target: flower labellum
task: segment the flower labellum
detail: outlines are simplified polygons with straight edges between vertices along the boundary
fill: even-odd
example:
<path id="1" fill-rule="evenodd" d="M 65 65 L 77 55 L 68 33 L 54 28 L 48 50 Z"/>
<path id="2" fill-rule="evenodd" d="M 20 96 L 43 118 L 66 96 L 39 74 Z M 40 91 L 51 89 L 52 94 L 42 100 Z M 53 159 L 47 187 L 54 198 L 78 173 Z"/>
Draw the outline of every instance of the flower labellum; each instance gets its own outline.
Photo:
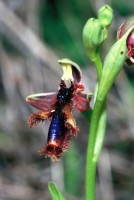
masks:
<path id="1" fill-rule="evenodd" d="M 127 53 L 127 57 L 126 61 L 129 65 L 133 65 L 134 63 L 134 28 L 133 28 L 129 35 L 128 35 L 126 43 L 128 52 Z M 126 21 L 120 26 L 118 31 L 117 34 L 117 39 L 120 39 L 130 28 L 134 27 L 134 17 L 132 17 Z"/>
<path id="2" fill-rule="evenodd" d="M 75 108 L 81 111 L 85 111 L 89 109 L 89 103 L 91 99 L 92 94 L 87 94 L 81 92 L 85 89 L 82 83 L 82 75 L 79 66 L 75 63 L 67 59 L 59 60 L 59 64 L 63 67 L 63 76 L 61 77 L 61 81 L 59 87 L 58 92 L 48 93 L 43 93 L 31 95 L 26 98 L 26 101 L 31 105 L 42 111 L 38 113 L 33 113 L 29 116 L 28 121 L 29 127 L 33 127 L 42 122 L 48 119 L 51 121 L 48 133 L 47 145 L 39 150 L 40 154 L 50 158 L 55 161 L 59 160 L 63 152 L 65 152 L 69 147 L 69 141 L 72 137 L 76 137 L 78 133 L 79 129 L 73 116 L 72 113 Z"/>

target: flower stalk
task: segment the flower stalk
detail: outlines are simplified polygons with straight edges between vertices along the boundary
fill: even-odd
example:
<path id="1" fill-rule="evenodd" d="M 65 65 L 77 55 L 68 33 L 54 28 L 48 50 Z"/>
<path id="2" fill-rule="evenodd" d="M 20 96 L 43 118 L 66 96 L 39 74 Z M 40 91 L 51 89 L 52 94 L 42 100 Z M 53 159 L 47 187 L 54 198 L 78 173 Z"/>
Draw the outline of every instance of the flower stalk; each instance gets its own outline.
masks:
<path id="1" fill-rule="evenodd" d="M 117 76 L 122 68 L 124 64 L 126 59 L 127 53 L 126 41 L 129 34 L 132 31 L 133 27 L 127 31 L 127 32 L 121 39 L 116 42 L 110 50 L 105 59 L 100 80 L 98 83 L 98 88 L 95 102 L 90 124 L 90 129 L 88 145 L 87 153 L 86 174 L 86 200 L 95 200 L 95 191 L 96 173 L 96 169 L 98 160 L 102 147 L 104 139 L 105 134 L 106 122 L 106 101 L 108 93 Z"/>
<path id="2" fill-rule="evenodd" d="M 103 108 L 100 103 L 98 104 L 98 101 L 96 102 L 97 95 L 98 91 L 98 88 L 102 73 L 102 63 L 101 58 L 99 52 L 97 55 L 94 63 L 96 66 L 98 74 L 98 78 L 95 90 L 95 95 L 94 99 L 95 105 L 99 105 L 97 106 L 94 106 L 94 108 L 91 119 L 90 128 L 90 136 L 88 144 L 87 153 L 86 172 L 86 199 L 95 199 L 95 185 L 96 179 L 95 181 L 96 173 L 97 160 L 94 156 L 94 154 L 97 155 L 96 153 L 98 153 L 98 149 L 99 149 L 101 145 L 95 145 L 95 141 L 96 139 L 95 134 L 92 134 L 92 130 L 94 130 L 97 134 L 99 137 L 101 133 L 103 136 L 105 132 L 106 120 L 106 107 L 104 104 Z M 103 143 L 103 138 L 101 139 L 102 143 Z M 97 149 L 94 148 L 97 147 Z M 100 109 L 99 108 L 100 105 Z M 102 108 L 102 110 L 101 109 Z"/>

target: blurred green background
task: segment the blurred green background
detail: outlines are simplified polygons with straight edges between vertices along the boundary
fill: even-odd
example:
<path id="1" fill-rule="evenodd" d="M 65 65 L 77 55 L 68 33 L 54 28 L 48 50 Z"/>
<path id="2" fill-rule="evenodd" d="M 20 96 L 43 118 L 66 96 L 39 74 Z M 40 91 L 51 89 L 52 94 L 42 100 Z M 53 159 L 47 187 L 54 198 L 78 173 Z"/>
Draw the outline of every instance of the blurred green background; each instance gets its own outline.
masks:
<path id="1" fill-rule="evenodd" d="M 116 40 L 117 29 L 129 16 L 133 15 L 133 10 L 134 4 L 133 0 L 94 1 L 86 0 L 82 1 L 72 0 L 68 1 L 56 0 L 1 0 L 0 3 L 0 200 L 51 200 L 47 188 L 48 181 L 54 181 L 63 193 L 67 200 L 84 200 L 85 192 L 84 186 L 85 178 L 85 167 L 86 151 L 88 135 L 88 123 L 84 118 L 82 114 L 76 111 L 75 116 L 77 123 L 80 128 L 80 132 L 79 137 L 72 141 L 70 150 L 63 155 L 60 162 L 56 163 L 52 163 L 49 159 L 45 159 L 38 154 L 38 149 L 46 144 L 49 122 L 45 122 L 37 127 L 30 129 L 27 124 L 27 118 L 30 112 L 39 112 L 25 103 L 26 96 L 35 93 L 57 91 L 58 86 L 62 72 L 60 67 L 57 62 L 58 59 L 66 57 L 79 64 L 83 71 L 83 81 L 87 91 L 93 92 L 96 79 L 96 72 L 94 66 L 88 59 L 85 53 L 82 42 L 82 29 L 88 18 L 97 16 L 97 10 L 102 6 L 106 4 L 110 5 L 114 12 L 114 19 L 110 29 L 108 38 L 103 46 L 102 59 L 104 59 L 106 54 L 112 45 Z M 125 65 L 124 68 L 117 79 L 109 95 L 108 102 L 108 119 L 105 143 L 98 166 L 97 177 L 97 200 L 134 200 L 134 125 L 133 121 L 134 117 L 134 75 L 134 68 Z"/>

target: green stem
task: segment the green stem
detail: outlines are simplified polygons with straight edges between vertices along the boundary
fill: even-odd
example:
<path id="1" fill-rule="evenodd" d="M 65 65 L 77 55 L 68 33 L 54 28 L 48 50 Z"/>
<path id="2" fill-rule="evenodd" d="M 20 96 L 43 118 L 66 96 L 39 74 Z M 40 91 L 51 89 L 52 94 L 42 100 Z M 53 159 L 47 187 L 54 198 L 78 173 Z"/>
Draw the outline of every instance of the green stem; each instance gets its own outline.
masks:
<path id="1" fill-rule="evenodd" d="M 96 59 L 94 61 L 95 66 L 96 65 L 98 76 L 98 81 L 100 81 L 102 73 L 102 63 L 100 55 L 99 50 L 98 51 L 96 54 Z"/>
<path id="2" fill-rule="evenodd" d="M 97 98 L 98 88 L 102 73 L 102 62 L 100 56 L 100 54 L 98 53 L 94 62 L 96 66 L 98 75 L 98 79 L 95 90 L 95 94 L 94 101 L 95 103 L 94 108 L 91 119 L 90 134 L 89 140 L 88 143 L 87 155 L 86 172 L 86 200 L 95 200 L 95 196 L 96 174 L 96 168 L 99 155 L 103 144 L 104 138 L 105 129 L 106 125 L 106 101 L 101 99 L 99 99 Z M 96 148 L 97 146 L 97 150 Z"/>
<path id="3" fill-rule="evenodd" d="M 103 112 L 103 107 L 105 100 L 99 99 L 97 97 L 95 104 L 91 119 L 90 128 L 90 133 L 88 143 L 87 155 L 86 172 L 86 200 L 95 200 L 95 187 L 96 175 L 96 171 L 97 159 L 94 159 L 94 154 L 96 139 L 96 135 L 98 130 L 98 126 L 100 121 L 101 115 Z M 102 119 L 101 122 L 102 123 L 103 123 Z"/>
<path id="4" fill-rule="evenodd" d="M 100 153 L 103 145 L 105 134 L 106 125 L 107 113 L 107 98 L 106 98 L 103 105 L 101 113 L 100 118 L 98 125 L 98 129 L 97 131 L 95 144 L 94 153 L 94 157 L 93 159 L 97 162 L 99 158 Z"/>

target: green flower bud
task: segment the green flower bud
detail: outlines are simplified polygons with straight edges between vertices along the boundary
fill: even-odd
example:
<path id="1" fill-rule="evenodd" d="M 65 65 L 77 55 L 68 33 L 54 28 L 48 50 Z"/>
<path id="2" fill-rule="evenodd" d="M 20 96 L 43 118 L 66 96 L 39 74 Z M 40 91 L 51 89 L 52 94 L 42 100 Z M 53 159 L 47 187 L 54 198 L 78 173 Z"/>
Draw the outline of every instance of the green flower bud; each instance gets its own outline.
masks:
<path id="1" fill-rule="evenodd" d="M 96 54 L 98 46 L 101 45 L 104 40 L 102 27 L 101 26 L 98 19 L 97 19 L 92 18 L 88 20 L 84 27 L 83 32 L 83 43 L 86 50 L 87 54 L 91 61 L 94 61 L 96 58 Z"/>
<path id="2" fill-rule="evenodd" d="M 103 6 L 103 7 L 99 9 L 98 14 L 98 18 L 100 23 L 103 28 L 107 28 L 111 25 L 113 18 L 113 10 L 107 5 Z"/>

